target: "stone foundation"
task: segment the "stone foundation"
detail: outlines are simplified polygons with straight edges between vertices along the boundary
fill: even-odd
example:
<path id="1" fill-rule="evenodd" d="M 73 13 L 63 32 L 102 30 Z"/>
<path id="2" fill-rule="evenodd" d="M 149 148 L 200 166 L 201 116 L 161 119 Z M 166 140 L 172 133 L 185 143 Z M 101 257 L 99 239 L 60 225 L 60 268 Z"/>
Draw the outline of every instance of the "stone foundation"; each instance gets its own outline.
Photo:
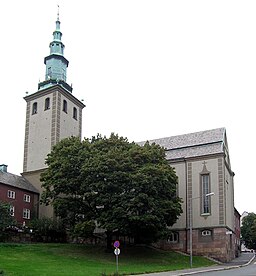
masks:
<path id="1" fill-rule="evenodd" d="M 235 258 L 236 249 L 235 246 L 235 241 L 234 234 L 226 234 L 230 231 L 225 228 L 215 228 L 210 230 L 212 235 L 202 236 L 202 229 L 193 229 L 193 243 L 192 247 L 193 255 L 200 255 L 209 257 L 213 258 L 222 262 L 228 262 Z M 182 252 L 190 254 L 189 230 L 178 230 L 179 237 L 178 241 L 172 242 L 163 240 L 154 245 L 165 250 L 173 250 Z"/>

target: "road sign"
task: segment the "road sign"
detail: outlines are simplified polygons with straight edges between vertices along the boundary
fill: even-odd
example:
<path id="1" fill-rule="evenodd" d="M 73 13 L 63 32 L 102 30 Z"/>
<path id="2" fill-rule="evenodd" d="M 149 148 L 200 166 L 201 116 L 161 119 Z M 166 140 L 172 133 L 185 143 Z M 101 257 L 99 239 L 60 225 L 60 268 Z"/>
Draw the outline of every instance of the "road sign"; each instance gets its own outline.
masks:
<path id="1" fill-rule="evenodd" d="M 120 242 L 118 240 L 114 242 L 114 246 L 115 248 L 119 248 L 120 244 Z"/>
<path id="2" fill-rule="evenodd" d="M 114 253 L 117 257 L 120 253 L 120 249 L 119 248 L 115 248 Z"/>

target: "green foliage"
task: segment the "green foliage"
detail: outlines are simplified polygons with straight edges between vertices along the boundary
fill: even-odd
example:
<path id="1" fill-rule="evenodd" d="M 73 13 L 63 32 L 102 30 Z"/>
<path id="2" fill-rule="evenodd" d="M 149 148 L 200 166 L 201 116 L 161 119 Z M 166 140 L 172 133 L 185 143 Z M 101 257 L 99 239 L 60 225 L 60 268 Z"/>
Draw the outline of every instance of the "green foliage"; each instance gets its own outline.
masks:
<path id="1" fill-rule="evenodd" d="M 10 214 L 10 205 L 7 203 L 0 201 L 0 241 L 4 241 L 9 237 L 10 233 L 10 232 L 7 231 L 7 227 L 12 226 L 15 222 L 13 218 Z"/>
<path id="2" fill-rule="evenodd" d="M 56 242 L 65 241 L 66 236 L 65 229 L 61 220 L 58 220 L 44 217 L 39 219 L 35 219 L 31 221 L 29 227 L 33 229 L 33 233 L 35 236 L 36 240 L 48 242 Z"/>
<path id="3" fill-rule="evenodd" d="M 250 213 L 245 217 L 243 218 L 241 230 L 242 240 L 244 241 L 245 245 L 247 248 L 256 250 L 256 214 L 254 213 Z"/>
<path id="4" fill-rule="evenodd" d="M 42 201 L 47 204 L 51 203 L 54 207 L 56 214 L 72 227 L 81 222 L 95 220 L 110 236 L 113 231 L 118 230 L 121 234 L 133 236 L 137 243 L 154 242 L 167 228 L 175 223 L 182 211 L 181 206 L 181 200 L 176 195 L 177 177 L 175 171 L 170 166 L 165 158 L 165 150 L 158 145 L 146 143 L 143 147 L 130 142 L 125 138 L 112 134 L 109 138 L 98 136 L 80 142 L 78 138 L 68 138 L 63 140 L 54 147 L 47 159 L 48 169 L 41 176 L 44 189 Z"/>
<path id="5" fill-rule="evenodd" d="M 77 223 L 74 228 L 73 233 L 74 236 L 79 237 L 85 238 L 89 238 L 93 236 L 93 233 L 95 229 L 95 222 L 93 221 L 85 221 L 83 222 Z"/>

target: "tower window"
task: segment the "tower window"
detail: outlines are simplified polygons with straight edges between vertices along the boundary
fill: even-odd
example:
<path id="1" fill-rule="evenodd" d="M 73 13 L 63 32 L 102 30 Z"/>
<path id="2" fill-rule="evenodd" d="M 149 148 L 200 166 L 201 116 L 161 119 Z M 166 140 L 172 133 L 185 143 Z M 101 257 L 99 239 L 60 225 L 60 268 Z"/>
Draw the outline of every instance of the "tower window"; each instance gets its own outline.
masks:
<path id="1" fill-rule="evenodd" d="M 77 119 L 77 110 L 74 106 L 73 111 L 73 117 L 76 121 Z"/>
<path id="2" fill-rule="evenodd" d="M 34 102 L 32 108 L 32 115 L 35 114 L 37 114 L 37 102 Z"/>
<path id="3" fill-rule="evenodd" d="M 47 72 L 47 73 L 49 80 L 52 76 L 52 68 L 50 67 L 48 67 Z"/>
<path id="4" fill-rule="evenodd" d="M 46 98 L 45 101 L 45 110 L 51 109 L 50 108 L 50 98 Z"/>
<path id="5" fill-rule="evenodd" d="M 66 114 L 67 112 L 67 101 L 65 100 L 63 100 L 63 110 Z"/>

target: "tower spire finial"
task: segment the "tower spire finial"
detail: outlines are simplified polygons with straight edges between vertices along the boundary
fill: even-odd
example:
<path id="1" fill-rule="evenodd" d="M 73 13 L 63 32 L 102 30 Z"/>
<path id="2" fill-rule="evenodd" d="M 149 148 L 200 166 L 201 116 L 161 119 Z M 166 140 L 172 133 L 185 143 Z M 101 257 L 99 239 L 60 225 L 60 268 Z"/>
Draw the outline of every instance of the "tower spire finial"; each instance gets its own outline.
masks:
<path id="1" fill-rule="evenodd" d="M 64 50 L 65 46 L 61 40 L 62 36 L 62 34 L 60 30 L 59 11 L 59 5 L 56 6 L 58 7 L 57 14 L 56 27 L 53 33 L 53 39 L 50 43 L 49 45 L 50 51 L 50 55 L 46 57 L 45 56 L 44 62 L 46 66 L 46 68 L 45 81 L 39 83 L 38 87 L 40 87 L 37 89 L 44 89 L 44 88 L 49 86 L 59 84 L 61 81 L 64 88 L 65 85 L 65 89 L 66 89 L 70 92 L 72 92 L 72 87 L 69 86 L 66 82 L 66 73 L 69 62 L 64 56 Z"/>
<path id="2" fill-rule="evenodd" d="M 59 5 L 57 5 L 58 9 L 57 10 L 57 21 L 59 21 Z"/>

